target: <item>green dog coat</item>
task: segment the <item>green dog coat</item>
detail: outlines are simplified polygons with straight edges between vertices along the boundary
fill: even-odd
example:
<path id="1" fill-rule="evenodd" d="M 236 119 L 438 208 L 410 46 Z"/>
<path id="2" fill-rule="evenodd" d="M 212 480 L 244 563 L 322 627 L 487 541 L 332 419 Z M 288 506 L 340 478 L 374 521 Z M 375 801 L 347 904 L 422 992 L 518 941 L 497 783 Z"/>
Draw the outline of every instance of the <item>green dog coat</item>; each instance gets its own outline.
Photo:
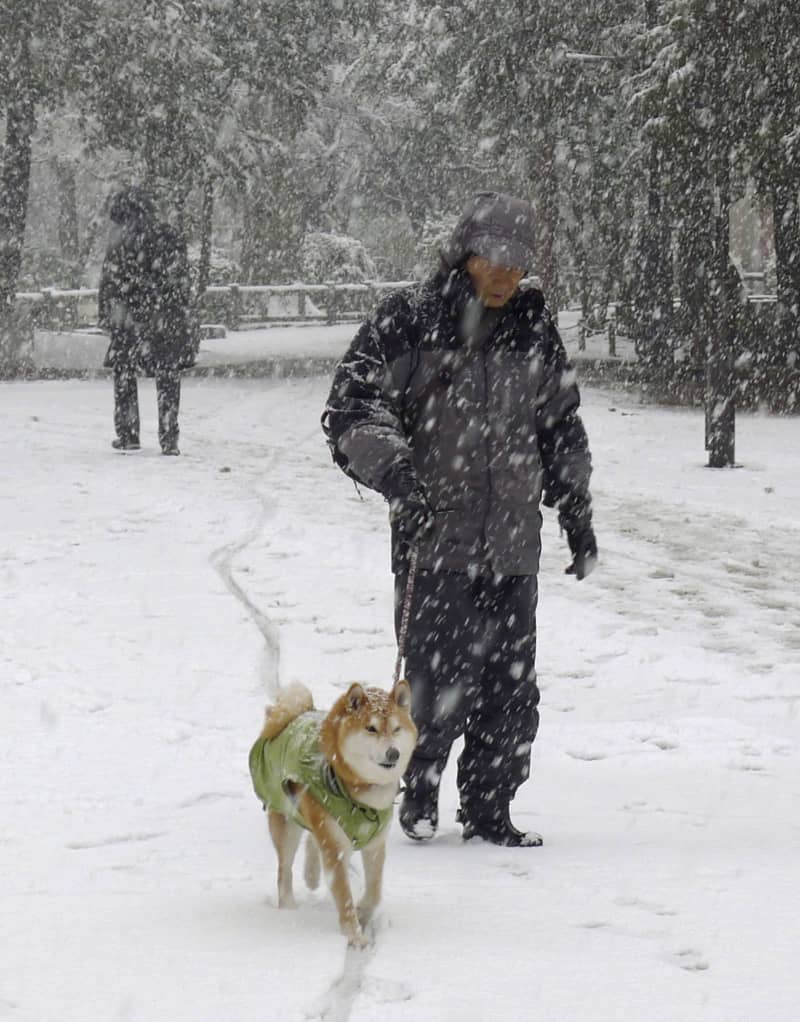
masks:
<path id="1" fill-rule="evenodd" d="M 293 820 L 304 828 L 309 829 L 296 801 L 288 791 L 290 783 L 302 786 L 326 809 L 342 828 L 356 851 L 360 850 L 386 829 L 391 819 L 392 807 L 377 810 L 354 801 L 348 794 L 323 756 L 320 745 L 320 728 L 325 713 L 311 710 L 292 720 L 281 733 L 272 739 L 259 738 L 250 751 L 249 766 L 255 792 L 263 805 Z"/>

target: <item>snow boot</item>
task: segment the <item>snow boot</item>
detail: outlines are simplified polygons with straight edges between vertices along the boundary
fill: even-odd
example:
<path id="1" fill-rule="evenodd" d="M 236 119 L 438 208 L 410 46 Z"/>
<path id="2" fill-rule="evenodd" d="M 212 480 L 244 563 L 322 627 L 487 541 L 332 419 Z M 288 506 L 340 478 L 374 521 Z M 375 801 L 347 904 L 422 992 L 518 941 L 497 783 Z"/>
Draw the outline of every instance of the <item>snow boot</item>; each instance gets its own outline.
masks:
<path id="1" fill-rule="evenodd" d="M 543 845 L 543 839 L 538 833 L 520 831 L 511 823 L 508 805 L 494 808 L 490 813 L 485 808 L 481 814 L 471 813 L 462 807 L 458 811 L 456 819 L 462 826 L 462 840 L 468 841 L 476 837 L 493 844 L 508 847 L 537 847 Z"/>
<path id="2" fill-rule="evenodd" d="M 413 756 L 404 778 L 405 786 L 399 813 L 399 821 L 402 830 L 410 839 L 421 842 L 428 841 L 434 837 L 439 823 L 438 805 L 439 785 L 443 768 L 437 760 L 420 760 Z"/>
<path id="3" fill-rule="evenodd" d="M 139 440 L 131 438 L 127 439 L 119 438 L 115 438 L 111 444 L 112 448 L 118 451 L 138 451 L 141 449 Z"/>

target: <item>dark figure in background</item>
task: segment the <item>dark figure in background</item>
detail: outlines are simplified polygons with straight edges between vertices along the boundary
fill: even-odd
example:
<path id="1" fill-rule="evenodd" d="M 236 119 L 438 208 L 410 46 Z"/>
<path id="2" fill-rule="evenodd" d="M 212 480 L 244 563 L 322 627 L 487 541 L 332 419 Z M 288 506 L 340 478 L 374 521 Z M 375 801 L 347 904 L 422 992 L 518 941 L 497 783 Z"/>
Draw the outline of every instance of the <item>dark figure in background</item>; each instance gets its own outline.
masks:
<path id="1" fill-rule="evenodd" d="M 591 462 L 586 433 L 578 413 L 579 395 L 575 375 L 539 289 L 518 287 L 534 258 L 534 213 L 526 201 L 487 191 L 470 201 L 450 240 L 438 273 L 420 285 L 389 295 L 359 331 L 336 371 L 323 422 L 335 461 L 355 479 L 385 495 L 390 510 L 397 627 L 408 580 L 408 554 L 413 545 L 418 549 L 418 569 L 406 643 L 406 675 L 412 688 L 412 712 L 420 737 L 407 773 L 399 820 L 406 835 L 419 841 L 432 837 L 437 828 L 439 782 L 455 738 L 465 736 L 457 774 L 464 839 L 478 837 L 503 846 L 541 845 L 540 835 L 519 831 L 510 821 L 509 806 L 518 788 L 529 776 L 531 750 L 539 720 L 535 664 L 537 587 L 541 525 L 540 500 L 556 509 L 573 557 L 567 572 L 582 580 L 593 568 L 597 559 L 589 485 Z"/>
<path id="2" fill-rule="evenodd" d="M 154 230 L 151 252 L 150 270 L 154 296 L 152 326 L 149 338 L 140 355 L 140 363 L 147 373 L 155 377 L 157 393 L 159 441 L 164 454 L 179 454 L 178 443 L 179 435 L 178 416 L 180 401 L 180 372 L 194 365 L 197 351 L 197 333 L 194 329 L 191 313 L 191 280 L 186 241 L 177 229 L 167 223 L 159 223 Z"/>
<path id="3" fill-rule="evenodd" d="M 140 450 L 140 437 L 137 373 L 140 369 L 156 379 L 159 442 L 164 455 L 179 455 L 180 371 L 194 365 L 197 345 L 191 317 L 191 282 L 185 238 L 169 224 L 156 222 L 152 202 L 143 188 L 130 187 L 115 195 L 111 205 L 112 232 L 102 271 L 99 292 L 99 323 L 112 337 L 104 364 L 114 370 L 114 423 L 117 436 L 111 446 L 120 451 Z"/>

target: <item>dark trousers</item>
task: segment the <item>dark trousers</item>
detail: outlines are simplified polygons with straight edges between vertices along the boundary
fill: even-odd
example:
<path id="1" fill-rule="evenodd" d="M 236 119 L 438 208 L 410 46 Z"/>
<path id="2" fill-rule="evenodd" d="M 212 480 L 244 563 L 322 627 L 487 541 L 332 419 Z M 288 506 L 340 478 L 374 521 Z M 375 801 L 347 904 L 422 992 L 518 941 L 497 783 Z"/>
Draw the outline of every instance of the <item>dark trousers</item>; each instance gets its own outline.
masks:
<path id="1" fill-rule="evenodd" d="M 539 695 L 535 673 L 537 576 L 481 576 L 473 578 L 461 573 L 420 571 L 416 577 L 406 641 L 406 675 L 412 691 L 412 714 L 420 734 L 406 779 L 410 788 L 422 774 L 429 779 L 442 775 L 453 741 L 463 733 L 465 746 L 458 762 L 457 781 L 462 805 L 477 813 L 508 804 L 519 786 L 529 777 L 531 748 L 537 732 Z M 395 623 L 398 634 L 407 576 L 398 574 L 395 585 Z"/>
<path id="2" fill-rule="evenodd" d="M 114 367 L 114 425 L 118 438 L 126 442 L 139 442 L 140 424 L 137 375 L 135 369 L 127 366 Z M 162 448 L 176 446 L 179 438 L 178 416 L 180 401 L 180 373 L 176 370 L 158 370 L 155 375 L 158 411 L 158 437 Z"/>

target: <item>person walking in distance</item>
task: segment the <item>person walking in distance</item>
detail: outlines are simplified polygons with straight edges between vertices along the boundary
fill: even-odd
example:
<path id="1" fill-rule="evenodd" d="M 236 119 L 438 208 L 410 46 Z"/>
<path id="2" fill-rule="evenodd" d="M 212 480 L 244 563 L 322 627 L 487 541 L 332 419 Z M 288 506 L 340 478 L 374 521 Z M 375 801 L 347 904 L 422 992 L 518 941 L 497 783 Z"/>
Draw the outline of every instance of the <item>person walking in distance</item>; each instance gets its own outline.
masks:
<path id="1" fill-rule="evenodd" d="M 146 371 L 155 377 L 158 407 L 158 434 L 162 452 L 168 455 L 178 455 L 179 426 L 178 422 L 181 388 L 180 372 L 195 364 L 197 348 L 197 332 L 191 312 L 191 280 L 186 241 L 180 232 L 169 223 L 159 223 L 154 230 L 150 266 L 154 297 L 152 327 L 147 347 L 142 356 L 142 363 Z"/>
<path id="2" fill-rule="evenodd" d="M 389 294 L 359 331 L 336 369 L 322 422 L 335 462 L 357 481 L 380 492 L 389 503 L 397 628 L 409 579 L 409 556 L 415 549 L 418 565 L 404 653 L 419 741 L 407 771 L 399 817 L 403 831 L 414 840 L 429 840 L 438 829 L 440 780 L 455 738 L 465 738 L 457 769 L 462 836 L 508 846 L 541 845 L 541 835 L 516 828 L 510 818 L 510 803 L 530 772 L 531 749 L 539 726 L 539 692 L 536 680 L 536 616 L 542 516 L 539 503 L 555 508 L 572 556 L 567 572 L 582 581 L 598 562 L 590 492 L 591 459 L 587 435 L 578 412 L 580 399 L 576 378 L 540 289 L 519 286 L 535 259 L 534 211 L 526 201 L 498 192 L 480 192 L 469 201 L 445 249 L 439 270 L 419 285 Z"/>
<path id="3" fill-rule="evenodd" d="M 158 436 L 163 455 L 178 455 L 180 387 L 180 372 L 194 364 L 196 353 L 196 335 L 191 314 L 191 284 L 186 241 L 172 225 L 156 222 L 152 200 L 145 190 L 134 185 L 119 192 L 112 200 L 110 211 L 112 229 L 99 283 L 99 322 L 111 338 L 104 365 L 113 370 L 115 438 L 111 446 L 120 451 L 140 450 L 140 426 L 137 373 L 141 370 L 155 378 L 158 410 Z"/>

